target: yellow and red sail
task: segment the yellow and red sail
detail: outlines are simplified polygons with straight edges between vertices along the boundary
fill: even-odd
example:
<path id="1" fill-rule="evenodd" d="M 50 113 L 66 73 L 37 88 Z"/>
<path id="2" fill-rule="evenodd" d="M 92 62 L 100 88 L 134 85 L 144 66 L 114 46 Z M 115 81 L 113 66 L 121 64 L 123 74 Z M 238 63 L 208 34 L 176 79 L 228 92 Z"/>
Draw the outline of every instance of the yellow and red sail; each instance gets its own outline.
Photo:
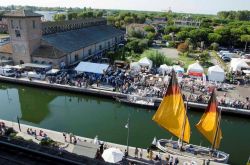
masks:
<path id="1" fill-rule="evenodd" d="M 201 118 L 199 122 L 196 126 L 199 131 L 212 145 L 213 148 L 219 148 L 220 142 L 222 138 L 222 133 L 220 127 L 220 113 L 218 109 L 218 105 L 214 89 L 211 96 L 211 97 L 209 101 L 208 106 L 205 112 Z"/>
<path id="2" fill-rule="evenodd" d="M 183 98 L 178 83 L 176 76 L 174 71 L 172 71 L 172 77 L 171 77 L 167 91 L 158 109 L 154 115 L 153 118 L 154 121 L 174 135 L 178 137 L 180 139 L 188 143 L 189 143 L 190 137 L 190 125 L 188 119 L 186 115 L 186 110 L 184 104 Z"/>

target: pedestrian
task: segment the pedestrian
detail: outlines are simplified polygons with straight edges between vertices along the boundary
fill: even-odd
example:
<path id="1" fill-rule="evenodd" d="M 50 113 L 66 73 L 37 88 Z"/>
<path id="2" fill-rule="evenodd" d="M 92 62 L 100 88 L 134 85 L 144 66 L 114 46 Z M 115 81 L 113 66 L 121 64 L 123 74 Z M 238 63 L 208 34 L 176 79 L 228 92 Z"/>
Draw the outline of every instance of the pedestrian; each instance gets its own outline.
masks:
<path id="1" fill-rule="evenodd" d="M 140 159 L 142 159 L 143 155 L 143 149 L 141 147 L 140 154 Z"/>
<path id="2" fill-rule="evenodd" d="M 34 134 L 36 140 L 37 138 L 37 134 L 35 129 Z"/>
<path id="3" fill-rule="evenodd" d="M 170 156 L 169 163 L 169 165 L 172 165 L 173 163 L 173 158 L 174 157 Z"/>
<path id="4" fill-rule="evenodd" d="M 135 153 L 135 158 L 138 158 L 138 153 L 139 151 L 137 147 L 136 146 L 135 151 L 134 155 Z"/>
<path id="5" fill-rule="evenodd" d="M 67 134 L 63 132 L 63 136 L 66 143 L 67 142 L 66 135 Z"/>
<path id="6" fill-rule="evenodd" d="M 176 157 L 174 163 L 174 165 L 178 165 L 179 164 L 179 160 L 178 157 Z"/>

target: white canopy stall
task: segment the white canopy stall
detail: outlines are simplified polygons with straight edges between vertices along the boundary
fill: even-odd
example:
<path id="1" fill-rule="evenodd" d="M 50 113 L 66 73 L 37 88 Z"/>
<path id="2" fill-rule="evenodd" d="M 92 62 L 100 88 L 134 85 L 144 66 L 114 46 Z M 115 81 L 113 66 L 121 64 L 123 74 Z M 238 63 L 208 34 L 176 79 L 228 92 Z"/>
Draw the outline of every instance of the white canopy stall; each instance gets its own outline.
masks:
<path id="1" fill-rule="evenodd" d="M 105 64 L 96 63 L 86 62 L 80 62 L 75 69 L 78 72 L 76 73 L 81 73 L 86 72 L 91 73 L 102 74 L 108 69 L 109 65 Z"/>
<path id="2" fill-rule="evenodd" d="M 159 70 L 159 72 L 165 75 L 164 73 L 170 73 L 172 69 L 172 67 L 170 66 L 166 66 L 168 65 L 164 64 L 160 66 L 158 70 Z"/>
<path id="3" fill-rule="evenodd" d="M 230 65 L 230 70 L 235 72 L 236 71 L 241 71 L 242 68 L 246 68 L 244 69 L 250 68 L 250 67 L 243 59 L 237 58 L 232 58 Z"/>
<path id="4" fill-rule="evenodd" d="M 138 61 L 138 62 L 140 66 L 145 67 L 152 68 L 153 63 L 152 62 L 151 60 L 146 57 L 143 58 Z"/>
<path id="5" fill-rule="evenodd" d="M 189 76 L 202 77 L 202 75 L 204 72 L 204 70 L 201 65 L 197 62 L 196 63 L 190 64 L 188 67 L 187 72 Z"/>
<path id="6" fill-rule="evenodd" d="M 214 65 L 216 66 L 209 67 L 208 72 L 208 80 L 211 81 L 223 82 L 225 78 L 225 73 L 223 69 L 218 65 Z"/>

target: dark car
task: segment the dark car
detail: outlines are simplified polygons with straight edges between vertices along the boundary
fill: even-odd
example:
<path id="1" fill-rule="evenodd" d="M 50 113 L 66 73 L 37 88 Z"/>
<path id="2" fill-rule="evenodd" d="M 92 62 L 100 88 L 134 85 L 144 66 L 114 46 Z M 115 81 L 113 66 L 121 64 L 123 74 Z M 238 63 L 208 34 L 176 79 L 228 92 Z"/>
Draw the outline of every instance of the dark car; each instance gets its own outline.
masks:
<path id="1" fill-rule="evenodd" d="M 229 57 L 224 56 L 223 58 L 222 56 L 222 60 L 226 62 L 230 62 L 231 60 L 231 58 Z"/>

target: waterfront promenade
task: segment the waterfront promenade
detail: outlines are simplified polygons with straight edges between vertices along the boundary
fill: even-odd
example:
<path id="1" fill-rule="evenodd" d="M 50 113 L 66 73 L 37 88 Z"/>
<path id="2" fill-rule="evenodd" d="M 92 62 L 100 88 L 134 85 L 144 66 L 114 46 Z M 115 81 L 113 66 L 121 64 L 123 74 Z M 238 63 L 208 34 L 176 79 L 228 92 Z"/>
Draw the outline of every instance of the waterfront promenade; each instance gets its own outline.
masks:
<path id="1" fill-rule="evenodd" d="M 104 96 L 108 98 L 114 99 L 115 98 L 126 98 L 131 95 L 118 92 L 114 92 L 114 91 L 101 88 L 81 87 L 65 85 L 57 84 L 52 84 L 45 81 L 40 80 L 32 79 L 32 81 L 26 78 L 17 78 L 1 76 L 0 74 L 0 81 L 7 82 L 31 86 L 35 86 L 35 87 L 52 89 L 78 93 L 93 95 L 100 96 Z M 222 107 L 222 112 L 234 115 L 240 115 L 245 117 L 249 117 L 250 115 L 250 110 L 234 108 L 230 107 Z M 207 104 L 193 102 L 189 102 L 189 107 L 192 108 L 201 109 L 205 109 L 207 106 Z M 154 99 L 159 101 L 157 102 L 159 102 L 163 99 L 157 98 Z M 147 108 L 152 108 L 150 107 L 144 106 Z"/>
<path id="2" fill-rule="evenodd" d="M 74 145 L 73 143 L 69 143 L 69 140 L 65 141 L 64 137 L 62 132 L 59 132 L 51 130 L 36 127 L 27 125 L 25 124 L 20 124 L 21 132 L 19 129 L 18 123 L 4 120 L 0 120 L 0 122 L 4 122 L 7 127 L 11 127 L 15 129 L 14 130 L 18 132 L 16 136 L 20 136 L 26 140 L 31 140 L 36 143 L 40 143 L 39 137 L 35 138 L 35 136 L 27 133 L 28 128 L 33 130 L 34 131 L 38 132 L 41 130 L 45 133 L 46 133 L 48 137 L 57 142 L 60 144 L 60 148 L 69 152 L 84 156 L 91 158 L 94 158 L 96 151 L 99 147 L 99 145 L 95 144 L 94 143 L 94 139 L 87 138 L 85 137 L 75 136 L 78 142 Z M 135 158 L 135 147 L 130 146 L 129 149 L 129 155 L 127 158 L 129 161 L 138 163 L 139 164 L 165 164 L 165 158 L 169 156 L 174 158 L 174 159 L 178 156 L 154 151 L 153 154 L 153 158 L 157 155 L 159 155 L 162 160 L 161 162 L 157 161 L 151 160 L 147 157 L 147 151 L 146 149 L 142 149 L 143 153 L 142 154 L 142 158 Z M 195 159 L 191 157 L 190 158 L 179 156 L 178 155 L 179 163 L 181 165 L 203 165 L 204 162 L 201 160 Z M 108 142 L 103 142 L 106 147 L 109 148 L 117 148 L 121 150 L 124 153 L 127 148 L 127 146 Z M 214 162 L 210 162 L 210 165 L 223 165 L 220 163 Z M 69 138 L 69 134 L 67 134 L 67 139 Z M 141 149 L 138 150 L 141 151 Z"/>

